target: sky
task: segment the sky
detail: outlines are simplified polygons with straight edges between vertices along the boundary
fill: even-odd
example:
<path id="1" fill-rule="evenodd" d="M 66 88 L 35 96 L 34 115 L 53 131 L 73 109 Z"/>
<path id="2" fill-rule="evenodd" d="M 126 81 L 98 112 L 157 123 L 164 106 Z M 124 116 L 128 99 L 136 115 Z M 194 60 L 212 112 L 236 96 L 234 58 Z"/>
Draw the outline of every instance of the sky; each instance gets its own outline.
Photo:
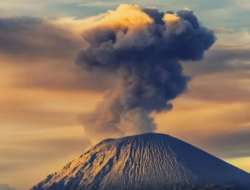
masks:
<path id="1" fill-rule="evenodd" d="M 188 7 L 193 10 L 201 23 L 215 32 L 217 40 L 211 49 L 205 53 L 205 59 L 197 62 L 183 62 L 184 73 L 192 77 L 186 93 L 172 101 L 173 111 L 154 115 L 158 127 L 156 132 L 168 134 L 181 139 L 210 153 L 246 171 L 250 172 L 250 81 L 250 6 L 249 0 L 159 0 L 152 1 L 144 0 L 124 1 L 56 0 L 52 1 L 48 0 L 2 0 L 0 6 L 0 154 L 0 190 L 26 190 L 41 181 L 49 174 L 58 170 L 92 146 L 89 139 L 79 121 L 79 115 L 94 109 L 97 102 L 101 101 L 104 91 L 114 85 L 115 76 L 103 77 L 101 73 L 92 74 L 80 69 L 74 64 L 78 53 L 85 45 L 82 36 L 83 30 L 99 19 L 108 10 L 112 10 L 121 4 L 128 3 L 138 4 L 142 7 L 155 7 L 163 11 L 173 10 L 174 11 Z"/>

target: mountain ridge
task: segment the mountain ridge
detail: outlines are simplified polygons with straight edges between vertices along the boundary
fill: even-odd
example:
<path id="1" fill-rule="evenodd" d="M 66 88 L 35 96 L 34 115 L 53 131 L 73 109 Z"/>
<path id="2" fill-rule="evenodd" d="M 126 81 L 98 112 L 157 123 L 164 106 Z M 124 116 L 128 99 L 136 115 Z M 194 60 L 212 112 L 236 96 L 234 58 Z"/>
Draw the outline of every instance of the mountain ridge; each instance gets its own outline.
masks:
<path id="1" fill-rule="evenodd" d="M 78 158 L 67 164 L 64 168 L 57 172 L 48 176 L 46 179 L 30 190 L 88 190 L 101 189 L 105 190 L 118 189 L 122 190 L 129 189 L 180 189 L 187 188 L 192 185 L 201 186 L 205 186 L 209 184 L 217 184 L 223 186 L 234 184 L 250 187 L 246 184 L 250 183 L 250 174 L 231 165 L 191 145 L 168 135 L 153 133 L 138 135 L 114 139 L 107 139 L 102 141 L 83 154 Z"/>

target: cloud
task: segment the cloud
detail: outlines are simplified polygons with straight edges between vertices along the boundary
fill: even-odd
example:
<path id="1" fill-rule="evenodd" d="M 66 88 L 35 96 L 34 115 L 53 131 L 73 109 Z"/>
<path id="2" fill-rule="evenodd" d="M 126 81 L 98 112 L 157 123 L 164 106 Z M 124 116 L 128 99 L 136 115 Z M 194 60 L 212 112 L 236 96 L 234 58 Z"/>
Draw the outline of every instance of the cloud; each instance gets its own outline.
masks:
<path id="1" fill-rule="evenodd" d="M 12 125 L 6 125 L 1 122 L 0 129 L 0 154 L 1 152 L 0 161 L 0 178 L 2 183 L 9 184 L 19 190 L 25 190 L 30 188 L 35 184 L 42 180 L 48 174 L 60 169 L 68 162 L 78 157 L 89 148 L 90 143 L 84 136 L 84 129 L 80 126 L 74 126 L 66 128 L 50 128 L 42 127 L 39 129 L 35 129 L 35 126 L 16 125 L 16 127 Z M 31 127 L 26 130 L 25 127 Z"/>
<path id="2" fill-rule="evenodd" d="M 0 62 L 2 79 L 0 83 L 0 90 L 5 91 L 0 96 L 0 124 L 4 123 L 6 127 L 10 125 L 19 125 L 19 128 L 31 130 L 44 127 L 62 127 L 75 125 L 78 114 L 92 106 L 91 104 L 96 101 L 97 92 L 102 92 L 111 87 L 115 82 L 116 77 L 112 75 L 104 78 L 104 72 L 97 72 L 92 75 L 79 69 L 75 64 L 75 59 L 77 54 L 80 49 L 85 47 L 81 34 L 83 29 L 103 16 L 99 15 L 97 16 L 84 19 L 66 18 L 36 18 L 24 17 L 0 18 Z"/>
<path id="3" fill-rule="evenodd" d="M 85 47 L 86 44 L 81 37 L 83 29 L 87 27 L 94 22 L 102 18 L 102 15 L 97 15 L 97 16 L 85 18 L 86 19 L 77 19 L 73 17 L 43 17 L 31 17 L 27 16 L 13 17 L 0 17 L 0 42 L 1 40 L 0 48 L 1 56 L 8 56 L 8 55 L 17 57 L 22 59 L 27 58 L 30 60 L 36 60 L 61 59 L 59 60 L 68 59 L 74 59 L 78 51 Z"/>
<path id="4" fill-rule="evenodd" d="M 81 37 L 81 32 L 90 25 L 103 17 L 102 15 L 85 19 L 65 18 L 56 18 L 46 19 L 27 17 L 0 18 L 0 41 L 3 41 L 0 46 L 0 51 L 2 54 L 1 63 L 6 62 L 14 64 L 18 64 L 18 72 L 13 72 L 13 77 L 17 79 L 13 85 L 18 87 L 33 88 L 40 88 L 53 90 L 63 90 L 80 91 L 84 90 L 97 91 L 101 92 L 113 86 L 117 79 L 113 74 L 108 78 L 103 76 L 102 72 L 94 74 L 89 74 L 88 72 L 80 71 L 74 66 L 74 60 L 77 53 L 85 44 Z M 234 49 L 228 50 L 229 49 L 219 47 L 205 54 L 207 58 L 199 63 L 193 63 L 190 67 L 195 73 L 206 72 L 217 72 L 218 70 L 225 71 L 228 69 L 244 69 L 250 67 L 247 65 L 227 63 L 232 59 L 239 62 L 248 59 L 249 55 L 249 49 L 240 49 L 234 45 Z M 247 42 L 247 32 L 241 31 L 241 32 L 230 29 L 222 28 L 213 28 L 219 35 L 219 41 L 224 41 L 216 44 L 221 45 L 222 43 L 225 47 L 225 41 L 229 41 L 231 35 L 226 35 L 225 40 L 221 40 L 224 35 L 229 31 L 235 34 L 232 36 L 237 36 L 230 45 L 237 43 L 242 46 L 242 42 Z M 100 80 L 104 81 L 102 85 L 98 82 Z M 58 69 L 55 73 L 51 68 Z M 217 59 L 222 59 L 219 65 Z M 24 70 L 19 69 L 25 66 Z M 9 44 L 7 46 L 2 44 Z"/>
<path id="5" fill-rule="evenodd" d="M 249 150 L 250 144 L 250 130 L 246 129 L 248 130 L 245 130 L 229 132 L 218 134 L 210 138 L 206 139 L 202 143 L 205 148 L 209 151 L 210 151 L 223 158 L 232 158 L 249 157 L 250 155 L 250 148 Z"/>
<path id="6" fill-rule="evenodd" d="M 10 188 L 8 185 L 4 184 L 0 184 L 0 190 L 16 190 L 14 188 Z"/>
<path id="7" fill-rule="evenodd" d="M 10 74 L 9 78 L 12 78 L 12 86 L 16 87 L 33 88 L 56 90 L 79 91 L 87 90 L 92 91 L 103 91 L 111 86 L 114 82 L 115 76 L 112 75 L 108 78 L 104 78 L 102 73 L 98 72 L 92 75 L 86 72 L 79 70 L 75 65 L 74 61 L 77 54 L 80 49 L 85 47 L 85 43 L 81 37 L 82 30 L 86 27 L 102 17 L 102 15 L 97 16 L 84 19 L 66 18 L 55 18 L 47 19 L 27 17 L 0 18 L 0 50 L 1 54 L 0 59 L 0 64 L 6 67 Z M 97 79 L 102 80 L 102 86 Z"/>
<path id="8" fill-rule="evenodd" d="M 250 70 L 250 50 L 246 43 L 244 35 L 240 35 L 237 31 L 230 29 L 224 29 L 215 30 L 217 34 L 218 40 L 213 48 L 206 52 L 204 59 L 199 62 L 183 62 L 184 67 L 187 74 L 192 76 L 193 80 L 190 84 L 188 92 L 185 96 L 186 97 L 199 100 L 200 101 L 207 101 L 221 103 L 249 102 L 250 92 L 248 87 L 248 83 L 250 80 L 249 74 Z M 230 32 L 234 32 L 228 36 L 227 37 L 227 33 L 232 33 Z M 219 38 L 224 35 L 223 39 Z M 220 37 L 218 35 L 221 31 Z M 228 45 L 230 42 L 230 46 Z"/>
<path id="9" fill-rule="evenodd" d="M 58 127 L 71 126 L 76 125 L 77 121 L 76 120 L 77 116 L 83 111 L 89 111 L 94 105 L 94 104 L 102 97 L 98 94 L 87 92 L 82 92 L 60 91 L 37 89 L 17 88 L 3 87 L 0 88 L 5 92 L 0 95 L 0 124 L 5 124 L 7 129 L 7 125 L 18 125 L 22 128 L 29 128 L 30 130 L 43 127 Z"/>
<path id="10" fill-rule="evenodd" d="M 221 34 L 219 33 L 226 34 L 234 34 L 235 33 L 233 29 L 231 29 L 220 27 L 212 27 L 214 28 L 210 28 L 217 34 Z"/>
<path id="11" fill-rule="evenodd" d="M 75 139 L 71 138 L 63 138 L 59 139 L 55 138 L 51 139 L 47 138 L 43 138 L 45 139 L 29 140 L 23 141 L 10 144 L 8 148 L 1 148 L 1 160 L 0 168 L 2 172 L 13 172 L 22 169 L 33 167 L 40 163 L 50 163 L 56 160 L 59 160 L 68 155 L 71 155 L 72 159 L 73 159 L 72 155 L 78 156 L 87 150 L 85 149 L 90 146 L 90 142 L 83 138 L 79 138 Z"/>
<path id="12" fill-rule="evenodd" d="M 28 189 L 43 179 L 49 173 L 59 170 L 68 162 L 83 154 L 90 145 L 88 141 L 83 138 L 73 139 L 60 139 L 55 138 L 51 139 L 35 140 L 33 141 L 27 140 L 23 142 L 19 142 L 19 145 L 12 143 L 8 149 L 4 150 L 0 148 L 1 155 L 0 164 L 0 168 L 1 172 L 0 176 L 1 180 L 14 186 L 18 189 Z M 8 190 L 13 190 L 11 189 L 5 189 Z M 21 175 L 25 174 L 25 176 Z"/>
<path id="13" fill-rule="evenodd" d="M 238 29 L 239 30 L 224 28 L 211 28 L 215 32 L 218 39 L 215 44 L 210 50 L 206 52 L 204 59 L 199 62 L 191 62 L 187 63 L 187 62 L 183 63 L 187 73 L 193 76 L 208 75 L 223 73 L 241 72 L 241 75 L 237 76 L 241 78 L 243 74 L 248 72 L 250 68 L 250 34 L 246 30 L 242 30 Z"/>
<path id="14" fill-rule="evenodd" d="M 44 178 L 47 174 L 55 171 L 61 169 L 65 163 L 76 158 L 86 151 L 86 149 L 90 147 L 90 142 L 83 137 L 80 136 L 76 137 L 70 135 L 63 137 L 58 137 L 61 135 L 55 135 L 52 137 L 46 137 L 44 132 L 44 137 L 35 139 L 36 138 L 31 139 L 29 138 L 15 139 L 9 142 L 8 146 L 1 146 L 0 149 L 1 154 L 0 161 L 0 169 L 1 171 L 0 176 L 1 180 L 14 186 L 19 189 L 27 189 L 37 183 Z M 47 132 L 52 132 L 52 130 L 47 130 Z M 21 177 L 25 173 L 26 177 Z M 15 137 L 19 137 L 16 134 Z"/>
<path id="15" fill-rule="evenodd" d="M 215 47 L 233 48 L 244 49 L 249 49 L 250 47 L 250 34 L 248 30 L 243 28 L 235 29 L 222 28 L 218 28 L 214 27 L 216 28 L 212 28 L 216 33 L 218 37 L 218 40 Z"/>
<path id="16" fill-rule="evenodd" d="M 115 84 L 116 80 L 116 75 L 111 74 L 106 78 L 103 77 L 104 73 L 98 71 L 91 75 L 92 74 L 79 70 L 74 64 L 73 58 L 72 60 L 60 60 L 50 61 L 52 60 L 44 61 L 37 61 L 36 65 L 28 66 L 19 66 L 17 70 L 13 68 L 13 73 L 9 73 L 11 77 L 13 74 L 16 80 L 13 80 L 11 86 L 19 88 L 40 89 L 44 89 L 54 91 L 62 91 L 81 92 L 85 91 L 98 92 L 102 92 L 111 87 Z M 56 69 L 50 69 L 54 67 Z M 102 83 L 99 82 L 102 81 Z"/>
<path id="17" fill-rule="evenodd" d="M 189 89 L 188 93 L 184 95 L 185 97 L 198 100 L 201 101 L 205 101 L 217 103 L 233 103 L 246 102 L 250 101 L 250 92 L 248 87 L 247 86 L 247 81 L 250 81 L 250 79 L 247 73 L 237 72 L 232 72 L 234 73 L 216 74 L 218 75 L 202 76 L 198 77 L 190 83 Z M 246 80 L 246 84 L 244 86 L 244 82 L 241 80 Z"/>
<path id="18" fill-rule="evenodd" d="M 241 71 L 248 71 L 250 68 L 250 49 L 239 49 L 241 48 L 236 49 L 236 47 L 234 48 L 214 48 L 206 53 L 205 59 L 197 63 L 190 62 L 188 63 L 183 63 L 185 67 L 187 72 L 193 76 L 196 76 L 220 73 Z"/>
<path id="19" fill-rule="evenodd" d="M 38 127 L 58 127 L 71 126 L 76 124 L 76 119 L 77 115 L 78 114 L 65 111 L 54 111 L 47 109 L 39 109 L 39 106 L 36 107 L 36 104 L 34 104 L 27 102 L 29 103 L 20 103 L 22 104 L 17 106 L 17 105 L 5 103 L 0 106 L 0 120 L 2 123 L 9 124 L 18 124 L 21 126 L 25 125 L 28 126 L 36 125 L 32 127 L 30 127 L 34 129 Z"/>
<path id="20" fill-rule="evenodd" d="M 40 18 L 24 17 L 6 18 L 0 18 L 0 50 L 1 54 L 16 56 L 27 57 L 31 59 L 58 58 L 63 56 L 68 57 L 68 56 L 72 57 L 72 53 L 74 54 L 76 50 L 82 47 L 82 43 L 72 31 L 57 27 L 54 26 L 45 20 Z"/>

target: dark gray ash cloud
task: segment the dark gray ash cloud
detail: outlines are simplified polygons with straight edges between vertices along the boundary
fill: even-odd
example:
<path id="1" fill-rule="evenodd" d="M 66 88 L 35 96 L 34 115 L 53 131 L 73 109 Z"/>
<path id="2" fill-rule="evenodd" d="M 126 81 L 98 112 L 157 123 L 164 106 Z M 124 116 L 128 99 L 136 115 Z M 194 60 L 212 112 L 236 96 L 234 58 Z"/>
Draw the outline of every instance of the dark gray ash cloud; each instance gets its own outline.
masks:
<path id="1" fill-rule="evenodd" d="M 90 28 L 84 32 L 84 39 L 90 45 L 79 53 L 76 63 L 86 71 L 93 72 L 98 69 L 103 71 L 117 74 L 119 78 L 119 82 L 114 88 L 110 89 L 105 93 L 103 101 L 98 104 L 93 112 L 82 115 L 80 119 L 85 128 L 87 134 L 94 138 L 114 136 L 120 136 L 156 131 L 156 125 L 153 118 L 149 115 L 153 112 L 164 112 L 172 109 L 172 105 L 170 101 L 176 98 L 187 90 L 187 85 L 190 77 L 184 75 L 182 66 L 180 61 L 198 61 L 202 59 L 205 51 L 209 49 L 216 40 L 213 32 L 199 24 L 197 17 L 191 11 L 187 9 L 179 11 L 175 14 L 172 12 L 165 14 L 153 8 L 141 9 L 137 6 L 127 5 L 121 5 L 117 10 L 109 12 L 105 17 Z"/>

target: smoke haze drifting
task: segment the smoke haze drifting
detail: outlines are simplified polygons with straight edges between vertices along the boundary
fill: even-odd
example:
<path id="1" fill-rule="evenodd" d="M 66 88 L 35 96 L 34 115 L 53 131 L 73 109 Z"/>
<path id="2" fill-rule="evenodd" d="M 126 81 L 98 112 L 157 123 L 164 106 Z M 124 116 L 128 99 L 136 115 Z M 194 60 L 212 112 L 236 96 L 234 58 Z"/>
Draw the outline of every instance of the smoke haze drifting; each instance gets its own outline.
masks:
<path id="1" fill-rule="evenodd" d="M 182 66 L 180 61 L 197 61 L 202 60 L 204 52 L 212 46 L 216 39 L 212 31 L 202 26 L 191 10 L 187 9 L 180 10 L 176 13 L 169 11 L 165 13 L 159 11 L 155 8 L 150 8 L 142 9 L 138 6 L 128 5 L 121 5 L 114 11 L 110 11 L 100 20 L 84 31 L 83 39 L 88 43 L 88 47 L 79 52 L 76 63 L 86 71 L 93 72 L 100 70 L 109 75 L 109 73 L 117 73 L 118 79 L 115 87 L 105 92 L 102 102 L 98 103 L 95 109 L 92 113 L 83 114 L 80 119 L 85 128 L 85 133 L 92 138 L 98 140 L 103 138 L 123 136 L 155 131 L 157 127 L 153 118 L 149 115 L 153 112 L 157 113 L 167 111 L 172 109 L 171 101 L 187 90 L 187 85 L 190 79 L 189 77 L 184 75 Z"/>

